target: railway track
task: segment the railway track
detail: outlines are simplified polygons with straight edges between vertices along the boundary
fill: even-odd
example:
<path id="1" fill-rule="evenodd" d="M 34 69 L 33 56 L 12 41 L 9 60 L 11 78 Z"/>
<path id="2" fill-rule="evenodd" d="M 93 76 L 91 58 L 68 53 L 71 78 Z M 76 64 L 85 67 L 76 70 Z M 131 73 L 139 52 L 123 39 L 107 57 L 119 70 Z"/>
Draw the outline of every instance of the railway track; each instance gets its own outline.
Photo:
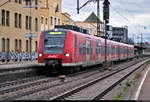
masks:
<path id="1" fill-rule="evenodd" d="M 126 79 L 126 78 L 137 70 L 142 66 L 150 62 L 150 61 L 148 58 L 147 60 L 140 62 L 136 63 L 136 64 L 127 66 L 127 67 L 114 72 L 110 73 L 109 74 L 102 77 L 96 79 L 90 82 L 84 84 L 80 86 L 66 92 L 57 96 L 50 98 L 50 100 L 99 100 L 110 91 L 121 82 Z M 120 76 L 121 78 L 118 77 Z M 136 67 L 134 66 L 136 65 Z"/>
<path id="2" fill-rule="evenodd" d="M 23 80 L 19 82 L 23 82 L 25 83 L 20 83 L 16 84 L 18 82 L 16 81 L 17 82 L 12 82 L 13 84 L 12 86 L 10 81 L 10 84 L 7 83 L 2 85 L 2 83 L 0 86 L 2 86 L 0 89 L 0 100 L 12 100 L 17 99 L 21 97 L 29 95 L 35 93 L 45 90 L 55 88 L 53 87 L 57 87 L 67 84 L 72 83 L 78 80 L 84 79 L 88 79 L 87 78 L 92 76 L 93 75 L 99 74 L 99 71 L 94 71 L 94 70 L 94 69 L 89 70 L 90 73 L 84 75 L 80 75 L 83 73 L 87 73 L 87 71 L 80 72 L 75 74 L 68 75 L 67 78 L 68 76 L 68 81 L 64 82 L 65 83 L 60 82 L 58 78 L 54 77 L 56 78 L 45 78 L 47 77 L 43 78 L 41 76 L 41 79 L 39 78 L 40 79 L 36 78 L 38 79 L 34 78 L 37 80 L 30 79 L 28 79 L 32 81 L 27 81 L 27 80 L 24 82 Z M 104 74 L 109 73 L 109 71 L 107 72 L 102 74 L 101 76 L 106 75 Z M 9 87 L 3 87 L 7 85 Z M 120 66 L 120 67 L 124 67 L 122 66 L 124 65 Z M 132 64 L 131 62 L 128 63 Z M 140 59 L 139 63 L 141 61 Z M 118 68 L 119 67 L 115 68 L 118 69 Z M 94 72 L 90 72 L 92 71 L 93 70 L 93 71 Z M 76 77 L 77 76 L 79 77 Z"/>
<path id="3" fill-rule="evenodd" d="M 24 66 L 26 67 L 12 68 L 0 68 L 0 83 L 3 83 L 9 81 L 13 81 L 14 80 L 26 78 L 35 76 L 43 74 L 41 72 L 41 68 L 43 67 L 39 66 L 29 66 L 31 67 Z"/>
<path id="4" fill-rule="evenodd" d="M 30 78 L 16 81 L 8 82 L 0 84 L 0 89 L 3 89 L 1 90 L 0 91 L 0 99 L 3 100 L 8 100 L 15 99 L 19 97 L 34 93 L 40 91 L 45 90 L 52 87 L 61 85 L 64 83 L 59 83 L 60 81 L 58 77 L 50 78 L 43 76 L 40 77 Z M 92 73 L 91 73 L 88 75 L 87 75 L 83 77 L 87 77 L 91 75 L 96 73 L 98 72 L 94 72 L 96 70 L 98 69 L 96 67 L 95 69 L 91 69 L 87 71 L 88 70 L 80 72 L 73 74 L 66 75 L 69 77 L 74 77 L 76 74 L 76 76 L 82 73 L 85 73 L 93 71 Z M 22 90 L 26 90 L 26 93 L 25 91 L 22 93 L 17 94 L 18 89 L 19 91 Z M 59 84 L 54 84 L 54 85 L 50 82 L 55 82 L 56 80 L 58 83 Z M 11 93 L 14 93 L 15 91 L 16 95 L 11 96 Z M 47 85 L 43 86 L 44 82 Z M 52 84 L 50 86 L 49 82 L 50 83 Z M 37 87 L 38 87 L 39 85 L 39 88 L 34 88 Z M 77 80 L 76 78 L 75 80 Z M 11 89 L 10 87 L 11 85 Z"/>

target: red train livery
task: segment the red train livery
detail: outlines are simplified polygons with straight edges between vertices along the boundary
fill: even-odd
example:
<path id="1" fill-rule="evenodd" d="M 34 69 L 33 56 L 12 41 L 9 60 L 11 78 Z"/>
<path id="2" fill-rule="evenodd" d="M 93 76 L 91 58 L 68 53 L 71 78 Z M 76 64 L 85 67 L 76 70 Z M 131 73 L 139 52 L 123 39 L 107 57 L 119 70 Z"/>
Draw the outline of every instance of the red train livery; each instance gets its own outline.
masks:
<path id="1" fill-rule="evenodd" d="M 48 68 L 56 68 L 56 66 L 63 66 L 60 68 L 66 67 L 70 68 L 74 66 L 77 68 L 93 65 L 100 64 L 104 62 L 105 58 L 105 39 L 98 37 L 86 34 L 85 34 L 71 30 L 63 29 L 55 29 L 53 30 L 49 30 L 42 32 L 41 33 L 39 42 L 38 61 L 40 63 L 45 63 L 46 66 L 52 66 Z M 134 46 L 109 40 L 107 40 L 107 61 L 114 61 L 132 58 L 134 57 Z"/>

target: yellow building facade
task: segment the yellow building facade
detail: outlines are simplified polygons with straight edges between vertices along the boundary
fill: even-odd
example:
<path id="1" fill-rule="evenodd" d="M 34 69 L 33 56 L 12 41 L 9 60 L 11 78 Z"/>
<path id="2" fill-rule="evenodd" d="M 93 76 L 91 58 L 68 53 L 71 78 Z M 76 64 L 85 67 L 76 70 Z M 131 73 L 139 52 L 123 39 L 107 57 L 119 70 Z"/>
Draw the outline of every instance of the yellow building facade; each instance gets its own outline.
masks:
<path id="1" fill-rule="evenodd" d="M 8 52 L 6 51 L 16 52 L 19 50 L 23 52 L 30 52 L 30 43 L 29 38 L 28 38 L 23 35 L 32 33 L 34 34 L 38 34 L 38 36 L 32 39 L 32 51 L 36 51 L 37 53 L 38 41 L 38 37 L 40 33 L 40 9 L 33 6 L 30 10 L 30 8 L 28 8 L 29 4 L 29 2 L 27 3 L 23 0 L 10 0 L 10 2 L 7 2 L 7 0 L 0 0 L 0 52 Z M 37 0 L 31 2 L 31 5 L 34 5 L 38 2 L 34 2 Z"/>
<path id="2" fill-rule="evenodd" d="M 53 29 L 55 25 L 61 25 L 62 23 L 61 17 L 62 7 L 62 0 L 41 0 L 39 4 L 40 6 L 40 11 L 41 19 L 40 17 L 41 21 L 41 31 L 47 30 L 49 29 Z"/>
<path id="3" fill-rule="evenodd" d="M 70 15 L 66 13 L 62 13 L 62 0 L 32 0 L 31 4 L 31 8 L 29 8 L 30 6 L 30 2 L 25 2 L 25 0 L 10 0 L 10 2 L 8 2 L 5 0 L 0 0 L 0 52 L 17 52 L 19 48 L 22 52 L 30 52 L 30 41 L 28 37 L 25 37 L 25 34 L 37 34 L 37 37 L 33 37 L 32 40 L 32 52 L 37 52 L 38 48 L 38 42 L 40 34 L 40 32 L 45 30 L 52 29 L 53 29 L 55 25 L 69 24 L 69 23 L 65 21 L 70 20 Z"/>
<path id="4" fill-rule="evenodd" d="M 74 21 L 71 19 L 71 15 L 70 15 L 66 12 L 65 12 L 61 14 L 61 17 L 62 25 L 74 25 Z"/>

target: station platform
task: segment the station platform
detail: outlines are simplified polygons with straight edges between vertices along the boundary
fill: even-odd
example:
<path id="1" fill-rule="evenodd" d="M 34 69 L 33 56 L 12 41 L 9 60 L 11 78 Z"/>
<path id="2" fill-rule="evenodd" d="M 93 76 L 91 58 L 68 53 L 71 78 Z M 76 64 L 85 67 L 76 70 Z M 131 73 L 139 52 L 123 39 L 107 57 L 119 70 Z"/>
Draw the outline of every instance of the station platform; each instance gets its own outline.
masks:
<path id="1" fill-rule="evenodd" d="M 134 91 L 134 96 L 133 100 L 150 100 L 150 63 L 147 68 L 143 70 L 145 71 L 142 72 L 142 77 L 140 79 L 138 83 L 139 83 L 137 86 L 135 93 Z"/>
<path id="2" fill-rule="evenodd" d="M 25 61 L 15 62 L 1 63 L 0 64 L 0 69 L 11 68 L 13 68 L 26 67 L 24 66 L 28 67 L 33 66 L 37 66 L 38 65 L 38 61 L 37 60 L 35 61 Z"/>

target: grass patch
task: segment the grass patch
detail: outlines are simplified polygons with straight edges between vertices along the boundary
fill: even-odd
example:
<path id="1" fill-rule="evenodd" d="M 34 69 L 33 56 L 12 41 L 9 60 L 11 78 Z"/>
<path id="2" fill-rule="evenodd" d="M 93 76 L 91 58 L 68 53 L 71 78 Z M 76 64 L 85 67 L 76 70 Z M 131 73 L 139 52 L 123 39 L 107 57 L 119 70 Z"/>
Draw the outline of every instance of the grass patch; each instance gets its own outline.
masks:
<path id="1" fill-rule="evenodd" d="M 131 80 L 130 82 L 126 84 L 126 85 L 121 91 L 114 99 L 115 100 L 123 100 L 123 99 L 125 95 L 129 90 L 129 89 L 131 86 Z"/>
<path id="2" fill-rule="evenodd" d="M 114 100 L 123 100 L 126 94 L 129 90 L 132 84 L 134 84 L 137 79 L 142 75 L 138 73 L 139 74 L 136 74 L 134 78 L 133 77 L 133 81 L 132 79 L 131 81 L 126 83 L 126 86 L 117 94 L 118 95 L 114 97 Z"/>

